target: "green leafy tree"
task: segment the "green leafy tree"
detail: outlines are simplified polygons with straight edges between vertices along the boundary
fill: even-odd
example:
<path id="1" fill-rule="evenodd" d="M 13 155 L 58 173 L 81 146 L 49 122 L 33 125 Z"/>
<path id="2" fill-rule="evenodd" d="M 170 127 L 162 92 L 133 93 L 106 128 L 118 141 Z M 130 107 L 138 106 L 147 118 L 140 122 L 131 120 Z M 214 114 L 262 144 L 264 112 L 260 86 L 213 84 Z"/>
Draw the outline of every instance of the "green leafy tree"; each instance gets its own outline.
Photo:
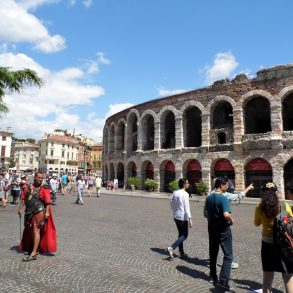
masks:
<path id="1" fill-rule="evenodd" d="M 39 77 L 35 71 L 28 69 L 13 71 L 6 67 L 0 67 L 0 114 L 3 113 L 7 113 L 9 110 L 6 104 L 4 103 L 3 98 L 5 95 L 5 91 L 13 92 L 17 92 L 18 93 L 22 91 L 25 86 L 37 86 L 41 87 L 43 84 L 43 80 Z"/>

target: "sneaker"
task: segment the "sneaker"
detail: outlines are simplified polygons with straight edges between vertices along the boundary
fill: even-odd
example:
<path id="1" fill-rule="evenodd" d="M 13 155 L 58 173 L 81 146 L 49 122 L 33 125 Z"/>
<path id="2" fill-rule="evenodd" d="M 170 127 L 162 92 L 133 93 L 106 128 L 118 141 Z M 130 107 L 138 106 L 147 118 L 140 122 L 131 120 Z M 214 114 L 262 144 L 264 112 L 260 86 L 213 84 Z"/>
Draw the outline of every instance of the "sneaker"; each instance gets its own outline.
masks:
<path id="1" fill-rule="evenodd" d="M 232 262 L 231 267 L 231 269 L 237 269 L 239 266 L 239 264 L 235 262 Z"/>
<path id="2" fill-rule="evenodd" d="M 170 256 L 170 260 L 173 260 L 174 258 L 173 251 L 172 247 L 168 247 L 167 246 L 166 251 L 169 255 Z"/>
<path id="3" fill-rule="evenodd" d="M 232 289 L 229 285 L 228 282 L 229 281 L 221 280 L 222 279 L 218 280 L 217 285 L 218 286 L 226 291 L 230 292 Z"/>

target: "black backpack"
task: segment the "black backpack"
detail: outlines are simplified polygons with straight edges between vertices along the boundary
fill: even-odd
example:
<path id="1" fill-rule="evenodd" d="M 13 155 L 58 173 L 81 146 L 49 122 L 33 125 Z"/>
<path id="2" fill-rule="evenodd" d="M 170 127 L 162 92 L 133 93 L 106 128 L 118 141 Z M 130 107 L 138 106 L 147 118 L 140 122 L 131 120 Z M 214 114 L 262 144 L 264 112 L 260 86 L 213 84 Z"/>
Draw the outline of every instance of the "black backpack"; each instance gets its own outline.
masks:
<path id="1" fill-rule="evenodd" d="M 285 201 L 281 201 L 280 203 L 280 207 L 281 209 L 279 214 L 275 217 L 274 222 L 273 230 L 274 236 L 274 243 L 278 252 L 279 252 L 282 260 L 288 262 L 293 262 L 293 217 L 289 215 L 286 211 L 286 205 Z"/>

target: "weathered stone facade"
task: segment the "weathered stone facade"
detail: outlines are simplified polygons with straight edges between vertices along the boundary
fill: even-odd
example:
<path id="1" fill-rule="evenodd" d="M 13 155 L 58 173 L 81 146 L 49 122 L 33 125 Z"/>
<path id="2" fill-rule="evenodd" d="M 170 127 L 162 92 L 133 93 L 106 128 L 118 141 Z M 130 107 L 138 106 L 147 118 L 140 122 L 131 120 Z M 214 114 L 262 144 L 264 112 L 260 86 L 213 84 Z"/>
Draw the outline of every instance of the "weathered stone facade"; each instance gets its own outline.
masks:
<path id="1" fill-rule="evenodd" d="M 284 195 L 284 183 L 293 178 L 293 65 L 281 65 L 259 71 L 254 79 L 249 79 L 243 74 L 237 76 L 232 80 L 224 80 L 215 82 L 212 86 L 168 97 L 150 101 L 130 108 L 120 112 L 108 118 L 104 128 L 103 140 L 104 144 L 103 165 L 103 176 L 105 181 L 118 177 L 120 186 L 125 185 L 129 176 L 136 175 L 141 179 L 141 188 L 144 188 L 144 182 L 146 178 L 152 177 L 159 181 L 159 191 L 166 190 L 166 186 L 171 179 L 182 177 L 189 177 L 195 182 L 201 180 L 205 182 L 211 187 L 211 181 L 214 176 L 226 175 L 234 181 L 236 190 L 242 190 L 248 183 L 253 182 L 258 187 L 266 180 L 273 180 Z M 257 196 L 258 188 L 253 195 Z"/>

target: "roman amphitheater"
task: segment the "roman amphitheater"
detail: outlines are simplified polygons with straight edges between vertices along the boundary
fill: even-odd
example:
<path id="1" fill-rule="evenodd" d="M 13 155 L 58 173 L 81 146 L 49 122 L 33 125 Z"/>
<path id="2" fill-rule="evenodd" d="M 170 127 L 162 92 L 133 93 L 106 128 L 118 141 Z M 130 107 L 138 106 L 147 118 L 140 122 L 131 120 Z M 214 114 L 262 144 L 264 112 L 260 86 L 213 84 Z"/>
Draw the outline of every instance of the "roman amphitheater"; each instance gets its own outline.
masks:
<path id="1" fill-rule="evenodd" d="M 210 188 L 213 177 L 224 175 L 231 179 L 235 184 L 236 191 L 241 190 L 251 182 L 256 186 L 255 190 L 248 195 L 254 197 L 259 197 L 259 187 L 268 180 L 275 182 L 284 196 L 285 194 L 285 184 L 293 178 L 293 64 L 276 66 L 261 70 L 257 73 L 255 78 L 250 79 L 244 74 L 237 75 L 233 80 L 220 80 L 207 87 L 151 101 L 131 107 L 108 118 L 105 124 L 103 136 L 104 147 L 103 160 L 103 181 L 118 179 L 120 187 L 126 186 L 127 178 L 131 176 L 137 176 L 140 180 L 140 188 L 144 189 L 144 182 L 147 178 L 156 179 L 159 184 L 159 191 L 168 191 L 169 182 L 184 176 L 193 184 L 200 181 L 207 183 Z"/>

